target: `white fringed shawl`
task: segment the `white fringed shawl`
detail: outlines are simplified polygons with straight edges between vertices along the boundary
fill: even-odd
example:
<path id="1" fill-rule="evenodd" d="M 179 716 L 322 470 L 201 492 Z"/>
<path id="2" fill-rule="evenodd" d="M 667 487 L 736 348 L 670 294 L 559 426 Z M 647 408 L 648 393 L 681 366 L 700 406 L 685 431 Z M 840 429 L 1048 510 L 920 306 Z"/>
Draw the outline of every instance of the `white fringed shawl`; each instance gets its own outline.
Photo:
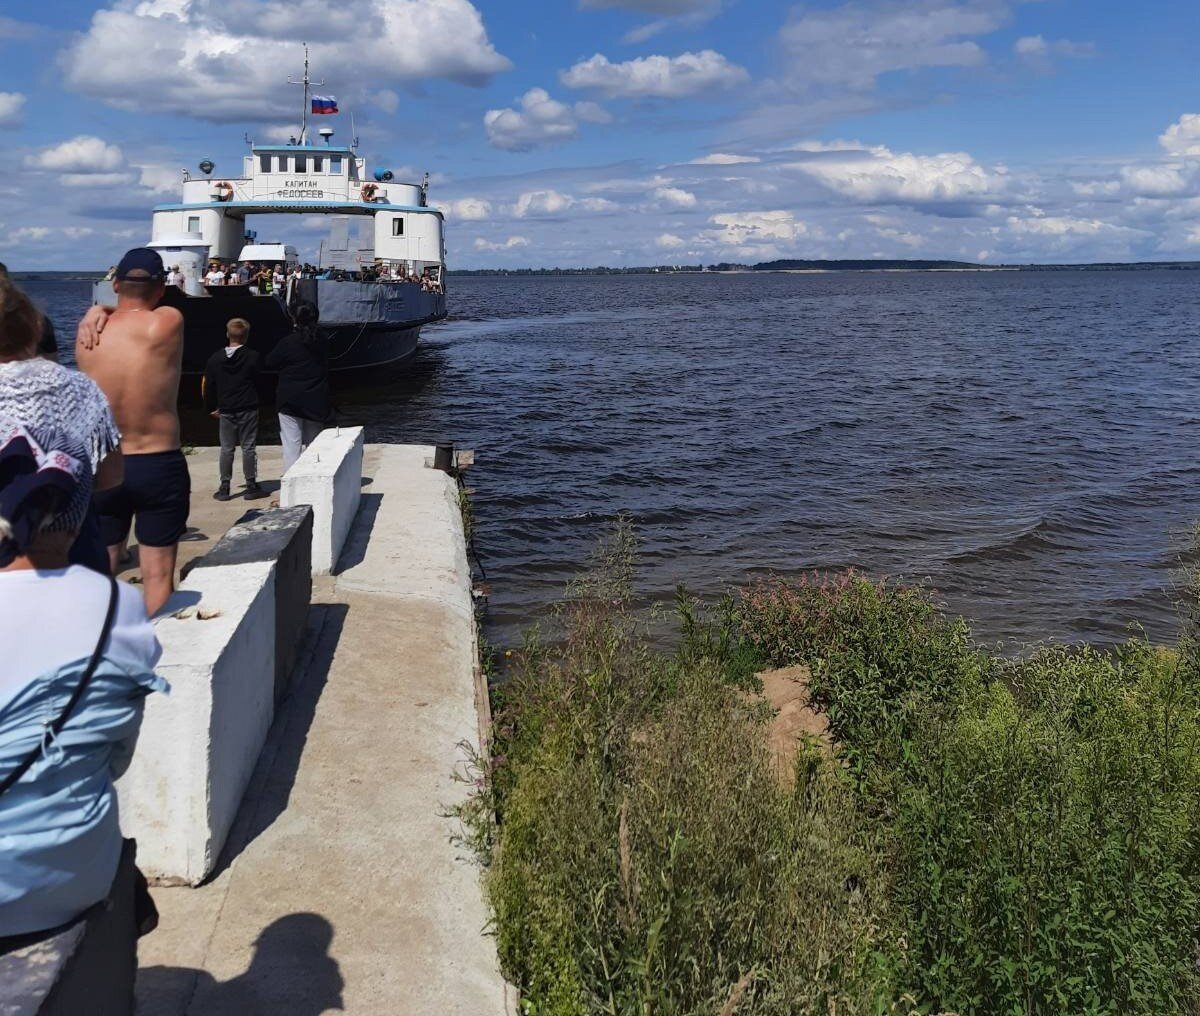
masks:
<path id="1" fill-rule="evenodd" d="M 77 459 L 89 462 L 93 476 L 107 454 L 119 446 L 120 435 L 106 397 L 93 380 L 80 372 L 39 358 L 0 364 L 0 425 L 24 427 L 45 450 L 60 450 Z M 47 529 L 65 531 L 78 529 L 86 513 L 92 490 L 91 483 L 80 483 L 77 493 L 67 511 L 55 519 Z"/>

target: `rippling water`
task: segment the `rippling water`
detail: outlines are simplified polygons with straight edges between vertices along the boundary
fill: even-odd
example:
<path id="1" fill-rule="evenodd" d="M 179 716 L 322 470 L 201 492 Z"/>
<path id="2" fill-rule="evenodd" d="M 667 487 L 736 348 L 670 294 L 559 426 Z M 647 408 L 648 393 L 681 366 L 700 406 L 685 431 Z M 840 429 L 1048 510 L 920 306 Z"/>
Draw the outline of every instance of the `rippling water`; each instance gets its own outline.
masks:
<path id="1" fill-rule="evenodd" d="M 1022 643 L 1047 638 L 1111 642 L 1139 620 L 1155 638 L 1174 635 L 1170 581 L 1191 524 L 1199 517 L 1200 359 L 1195 335 L 1200 277 L 1188 271 L 1103 273 L 871 274 L 451 279 L 452 320 L 427 330 L 412 378 L 391 392 L 347 399 L 344 417 L 366 422 L 372 441 L 453 441 L 478 453 L 472 472 L 479 547 L 491 580 L 491 638 L 505 645 L 545 612 L 618 512 L 631 512 L 641 539 L 640 584 L 648 599 L 669 599 L 677 582 L 708 596 L 758 574 L 855 565 L 876 573 L 929 579 L 949 605 L 974 619 L 979 636 Z M 64 333 L 88 300 L 84 285 L 31 284 Z"/>

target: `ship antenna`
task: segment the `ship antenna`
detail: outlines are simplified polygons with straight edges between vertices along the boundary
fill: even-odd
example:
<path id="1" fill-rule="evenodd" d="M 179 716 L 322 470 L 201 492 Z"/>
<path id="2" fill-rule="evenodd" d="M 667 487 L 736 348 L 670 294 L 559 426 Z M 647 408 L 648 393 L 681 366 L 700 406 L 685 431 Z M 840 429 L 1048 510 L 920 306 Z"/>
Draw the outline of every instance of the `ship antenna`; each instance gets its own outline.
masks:
<path id="1" fill-rule="evenodd" d="M 325 81 L 315 82 L 311 81 L 309 73 L 309 50 L 306 42 L 304 48 L 305 56 L 303 81 L 295 81 L 289 76 L 288 83 L 303 85 L 302 124 L 299 139 L 301 145 L 305 144 L 306 140 L 307 123 L 310 109 L 309 97 L 311 84 L 320 87 L 326 85 Z"/>

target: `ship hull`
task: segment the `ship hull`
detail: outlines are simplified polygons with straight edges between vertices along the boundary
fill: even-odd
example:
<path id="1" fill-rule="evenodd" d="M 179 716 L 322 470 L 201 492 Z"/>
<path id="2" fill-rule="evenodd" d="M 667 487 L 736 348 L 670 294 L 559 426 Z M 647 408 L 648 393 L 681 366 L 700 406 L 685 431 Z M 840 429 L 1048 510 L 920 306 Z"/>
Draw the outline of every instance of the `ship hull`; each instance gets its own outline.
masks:
<path id="1" fill-rule="evenodd" d="M 418 285 L 402 283 L 371 283 L 308 279 L 302 280 L 292 298 L 316 304 L 320 317 L 319 331 L 327 343 L 331 380 L 337 389 L 375 388 L 403 374 L 417 352 L 421 327 L 446 316 L 445 295 L 423 291 Z M 241 317 L 251 324 L 248 345 L 265 357 L 293 328 L 284 302 L 280 297 L 252 295 L 248 287 L 213 287 L 206 296 L 192 296 L 170 286 L 162 302 L 180 309 L 184 319 L 183 376 L 180 391 L 180 402 L 196 402 L 201 398 L 200 381 L 210 356 L 225 346 L 226 322 Z M 273 394 L 276 380 L 271 372 L 263 371 L 263 392 Z M 96 298 L 111 302 L 111 288 L 97 283 Z"/>

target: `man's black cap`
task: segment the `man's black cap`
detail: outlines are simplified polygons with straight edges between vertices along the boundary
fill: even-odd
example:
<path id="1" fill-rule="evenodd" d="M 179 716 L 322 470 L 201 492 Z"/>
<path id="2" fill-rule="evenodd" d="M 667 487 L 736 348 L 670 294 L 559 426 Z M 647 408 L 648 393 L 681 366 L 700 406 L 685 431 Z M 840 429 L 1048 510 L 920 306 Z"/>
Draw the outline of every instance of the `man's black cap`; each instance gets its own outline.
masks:
<path id="1" fill-rule="evenodd" d="M 158 280 L 165 278 L 164 263 L 156 250 L 142 247 L 129 250 L 122 258 L 117 267 L 115 277 L 119 281 Z"/>

